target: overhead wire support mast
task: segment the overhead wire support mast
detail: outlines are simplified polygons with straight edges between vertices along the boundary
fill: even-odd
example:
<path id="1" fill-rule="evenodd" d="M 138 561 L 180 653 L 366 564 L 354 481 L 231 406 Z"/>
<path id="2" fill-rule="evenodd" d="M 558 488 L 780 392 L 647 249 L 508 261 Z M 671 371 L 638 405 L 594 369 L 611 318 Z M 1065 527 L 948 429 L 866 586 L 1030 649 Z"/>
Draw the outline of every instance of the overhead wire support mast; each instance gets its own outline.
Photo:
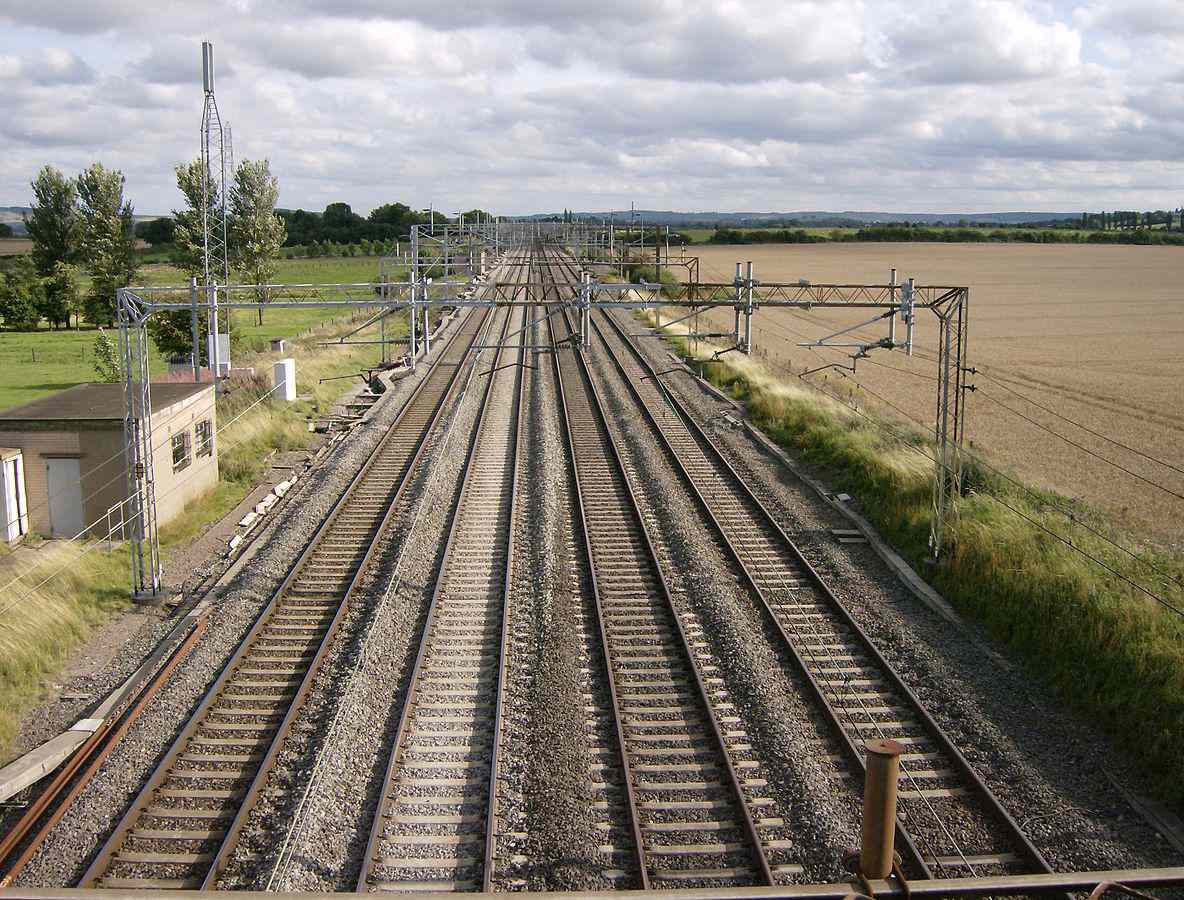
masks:
<path id="1" fill-rule="evenodd" d="M 587 249 L 615 245 L 610 225 L 497 222 L 487 227 L 445 224 L 431 231 L 420 225 L 412 230 L 411 279 L 407 282 L 389 281 L 384 270 L 376 282 L 342 284 L 230 285 L 224 262 L 219 286 L 212 271 L 205 295 L 189 286 L 119 288 L 116 301 L 127 369 L 127 426 L 125 446 L 130 497 L 142 497 L 143 512 L 133 517 L 133 590 L 160 590 L 150 467 L 140 462 L 133 444 L 143 439 L 139 411 L 150 408 L 147 358 L 133 349 L 146 340 L 145 325 L 155 312 L 179 311 L 208 316 L 214 338 L 218 312 L 257 308 L 256 292 L 267 289 L 273 309 L 306 307 L 370 309 L 379 314 L 409 306 L 409 363 L 413 372 L 421 352 L 429 350 L 431 308 L 557 305 L 581 313 L 567 341 L 578 348 L 587 336 L 590 310 L 606 308 L 640 310 L 673 307 L 693 315 L 727 307 L 736 311 L 732 345 L 723 352 L 752 352 L 752 318 L 762 309 L 866 309 L 900 314 L 907 328 L 906 346 L 911 345 L 916 308 L 932 309 L 940 324 L 937 383 L 936 465 L 930 545 L 936 557 L 947 540 L 961 483 L 960 468 L 965 416 L 967 319 L 969 292 L 967 287 L 899 285 L 894 275 L 891 284 L 828 284 L 759 282 L 750 267 L 732 283 L 698 282 L 696 265 L 687 269 L 690 282 L 665 284 L 600 282 L 587 271 L 573 290 L 558 292 L 553 282 L 490 279 L 482 273 L 489 248 L 501 250 L 536 240 L 551 248 L 573 241 Z M 451 228 L 450 248 L 468 247 L 468 278 L 430 279 L 433 264 L 444 260 L 434 254 Z M 219 341 L 211 340 L 211 361 L 218 369 Z M 624 265 L 629 245 L 616 242 Z M 216 209 L 205 209 L 207 224 Z M 465 264 L 453 261 L 450 267 L 463 270 Z M 208 103 L 212 106 L 212 68 Z M 216 247 L 217 228 L 210 237 Z M 608 236 L 597 233 L 608 226 Z"/>
<path id="2" fill-rule="evenodd" d="M 229 367 L 229 340 L 225 342 L 226 358 L 222 359 L 218 318 L 218 287 L 230 284 L 226 183 L 228 162 L 228 126 L 224 130 L 215 95 L 213 43 L 202 41 L 202 62 L 204 101 L 201 134 L 201 167 L 203 250 L 203 282 L 210 305 L 209 324 L 209 349 L 211 374 L 217 384 L 220 366 Z"/>

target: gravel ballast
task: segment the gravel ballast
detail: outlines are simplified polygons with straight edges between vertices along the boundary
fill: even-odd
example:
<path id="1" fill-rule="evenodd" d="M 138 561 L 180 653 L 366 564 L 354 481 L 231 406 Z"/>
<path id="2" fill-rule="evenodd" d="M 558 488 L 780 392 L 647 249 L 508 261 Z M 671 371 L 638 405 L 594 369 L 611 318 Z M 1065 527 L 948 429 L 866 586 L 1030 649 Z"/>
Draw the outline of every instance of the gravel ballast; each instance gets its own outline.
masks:
<path id="1" fill-rule="evenodd" d="M 851 528 L 851 522 L 788 469 L 786 465 L 734 421 L 744 415 L 731 402 L 722 401 L 688 374 L 675 374 L 664 379 L 720 447 L 865 630 L 1052 865 L 1059 870 L 1178 865 L 1184 860 L 1127 800 L 1115 782 L 1137 793 L 1138 779 L 1130 764 L 1086 723 L 1074 718 L 1048 690 L 1028 677 L 972 623 L 955 624 L 919 600 L 868 544 L 839 545 L 829 530 Z M 670 367 L 669 348 L 662 341 L 641 341 L 638 345 L 659 370 Z"/>
<path id="2" fill-rule="evenodd" d="M 211 606 L 206 631 L 55 827 L 14 883 L 23 886 L 72 886 L 115 825 L 283 579 L 330 509 L 376 446 L 417 380 L 407 377 L 388 390 L 368 420 L 336 447 L 331 465 L 323 468 L 319 477 L 300 480 L 298 491 L 274 522 L 254 558 L 226 583 L 215 586 L 208 596 Z M 173 623 L 161 622 L 159 635 L 145 634 L 142 645 L 147 650 Z M 206 563 L 210 571 L 224 563 L 219 556 Z M 123 663 L 129 672 L 136 664 Z"/>

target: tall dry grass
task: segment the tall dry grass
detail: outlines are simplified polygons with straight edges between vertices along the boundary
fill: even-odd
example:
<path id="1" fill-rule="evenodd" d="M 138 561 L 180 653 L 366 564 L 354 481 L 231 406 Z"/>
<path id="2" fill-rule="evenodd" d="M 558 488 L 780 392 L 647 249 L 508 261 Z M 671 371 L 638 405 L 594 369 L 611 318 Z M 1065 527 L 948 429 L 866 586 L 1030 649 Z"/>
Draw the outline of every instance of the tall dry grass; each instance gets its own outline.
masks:
<path id="1" fill-rule="evenodd" d="M 10 586 L 0 594 L 0 687 L 0 762 L 8 758 L 7 748 L 19 730 L 21 713 L 39 695 L 43 682 L 61 669 L 72 649 L 111 614 L 127 606 L 128 556 L 122 548 L 109 553 L 103 548 L 84 553 L 82 547 L 50 543 L 37 550 L 29 548 L 0 552 L 0 584 Z M 19 576 L 21 580 L 10 585 Z"/>

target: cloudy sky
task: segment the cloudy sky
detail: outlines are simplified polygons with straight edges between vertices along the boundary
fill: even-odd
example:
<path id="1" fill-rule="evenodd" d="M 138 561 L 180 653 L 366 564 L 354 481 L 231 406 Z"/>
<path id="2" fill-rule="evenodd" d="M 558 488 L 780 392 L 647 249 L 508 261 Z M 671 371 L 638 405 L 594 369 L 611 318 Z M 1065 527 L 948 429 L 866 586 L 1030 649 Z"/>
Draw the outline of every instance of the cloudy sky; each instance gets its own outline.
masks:
<path id="1" fill-rule="evenodd" d="M 1162 208 L 1184 204 L 1184 2 L 1180 0 L 704 0 L 340 0 L 328 4 L 305 0 L 0 0 L 0 205 L 26 205 L 29 179 L 47 162 L 72 173 L 95 159 L 124 170 L 138 212 L 164 212 L 178 204 L 171 167 L 197 152 L 201 109 L 200 40 L 215 42 L 219 108 L 233 127 L 236 155 L 270 158 L 286 206 L 317 209 L 341 199 L 363 212 L 387 200 L 454 210 L 480 205 L 502 213 L 639 207 L 664 209 L 973 211 Z"/>

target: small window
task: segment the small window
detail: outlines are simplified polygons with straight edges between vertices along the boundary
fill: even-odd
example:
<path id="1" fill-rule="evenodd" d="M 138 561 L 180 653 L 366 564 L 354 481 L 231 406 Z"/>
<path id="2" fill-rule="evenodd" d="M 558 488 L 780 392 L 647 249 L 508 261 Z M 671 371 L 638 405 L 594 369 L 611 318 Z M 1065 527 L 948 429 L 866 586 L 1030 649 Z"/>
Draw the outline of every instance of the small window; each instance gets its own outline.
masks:
<path id="1" fill-rule="evenodd" d="M 213 443 L 213 433 L 211 421 L 207 419 L 197 422 L 195 428 L 198 457 L 207 457 L 212 455 Z"/>
<path id="2" fill-rule="evenodd" d="M 191 442 L 188 430 L 172 436 L 172 445 L 173 471 L 178 472 L 183 470 L 191 464 Z"/>

